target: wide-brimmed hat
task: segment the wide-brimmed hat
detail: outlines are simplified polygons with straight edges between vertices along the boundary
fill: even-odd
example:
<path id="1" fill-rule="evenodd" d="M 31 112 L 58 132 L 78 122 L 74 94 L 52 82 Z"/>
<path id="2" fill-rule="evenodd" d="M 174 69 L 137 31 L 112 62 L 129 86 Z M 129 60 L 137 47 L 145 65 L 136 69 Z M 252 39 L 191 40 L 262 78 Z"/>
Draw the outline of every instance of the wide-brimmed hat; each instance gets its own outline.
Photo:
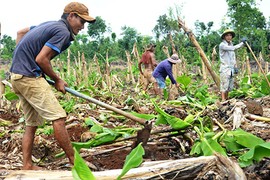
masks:
<path id="1" fill-rule="evenodd" d="M 225 35 L 229 33 L 232 34 L 232 38 L 236 37 L 235 36 L 235 32 L 233 30 L 229 29 L 225 30 L 221 36 L 222 39 L 224 39 Z"/>
<path id="2" fill-rule="evenodd" d="M 176 63 L 180 63 L 181 61 L 179 58 L 177 54 L 173 54 L 169 59 L 168 57 L 168 61 L 175 64 Z"/>
<path id="3" fill-rule="evenodd" d="M 96 19 L 90 16 L 89 15 L 88 9 L 84 4 L 77 2 L 72 2 L 68 4 L 67 4 L 64 9 L 64 13 L 75 13 L 79 16 L 86 21 L 90 23 L 94 23 Z"/>

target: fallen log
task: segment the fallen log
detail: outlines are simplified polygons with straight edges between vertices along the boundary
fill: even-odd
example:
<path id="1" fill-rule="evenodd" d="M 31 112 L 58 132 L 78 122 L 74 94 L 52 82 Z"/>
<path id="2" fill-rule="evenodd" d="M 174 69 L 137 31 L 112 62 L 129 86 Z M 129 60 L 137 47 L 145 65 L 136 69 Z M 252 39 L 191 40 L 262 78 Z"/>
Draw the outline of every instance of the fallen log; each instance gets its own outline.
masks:
<path id="1" fill-rule="evenodd" d="M 226 157 L 218 155 L 213 156 L 203 156 L 195 158 L 182 159 L 176 160 L 152 161 L 148 162 L 144 162 L 140 167 L 131 169 L 122 179 L 125 180 L 139 180 L 137 179 L 145 180 L 149 179 L 153 180 L 164 179 L 176 179 L 180 180 L 185 179 L 220 179 L 241 180 L 245 180 L 247 179 L 242 169 L 238 165 L 238 164 Z M 71 180 L 73 179 L 71 171 L 31 171 L 22 170 L 18 171 L 10 171 L 9 175 L 7 175 L 6 180 L 16 180 L 37 179 L 50 180 L 54 179 L 63 180 Z M 121 173 L 122 169 L 117 169 L 113 170 L 92 172 L 96 179 L 101 180 L 109 180 L 116 179 Z"/>

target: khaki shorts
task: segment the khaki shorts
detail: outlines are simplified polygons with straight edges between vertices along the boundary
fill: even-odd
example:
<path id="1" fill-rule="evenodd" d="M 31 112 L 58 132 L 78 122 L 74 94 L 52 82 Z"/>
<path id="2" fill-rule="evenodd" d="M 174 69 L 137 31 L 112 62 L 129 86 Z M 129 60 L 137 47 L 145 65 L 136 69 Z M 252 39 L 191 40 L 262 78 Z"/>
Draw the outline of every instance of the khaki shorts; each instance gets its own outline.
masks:
<path id="1" fill-rule="evenodd" d="M 230 74 L 227 73 L 220 73 L 220 91 L 223 92 L 228 92 L 233 90 L 234 86 L 234 78 L 231 72 Z"/>
<path id="2" fill-rule="evenodd" d="M 43 77 L 39 77 L 35 78 L 31 77 L 27 77 L 19 74 L 11 74 L 11 81 L 13 88 L 14 92 L 19 96 L 21 102 L 21 106 L 23 110 L 25 118 L 25 122 L 26 126 L 38 126 L 43 125 L 45 120 L 52 121 L 62 118 L 66 117 L 66 113 L 59 103 L 54 94 L 50 86 Z"/>
<path id="3" fill-rule="evenodd" d="M 145 69 L 143 73 L 145 78 L 144 82 L 145 81 L 144 83 L 148 83 L 147 84 L 156 82 L 156 81 L 152 74 L 154 72 L 150 69 Z"/>

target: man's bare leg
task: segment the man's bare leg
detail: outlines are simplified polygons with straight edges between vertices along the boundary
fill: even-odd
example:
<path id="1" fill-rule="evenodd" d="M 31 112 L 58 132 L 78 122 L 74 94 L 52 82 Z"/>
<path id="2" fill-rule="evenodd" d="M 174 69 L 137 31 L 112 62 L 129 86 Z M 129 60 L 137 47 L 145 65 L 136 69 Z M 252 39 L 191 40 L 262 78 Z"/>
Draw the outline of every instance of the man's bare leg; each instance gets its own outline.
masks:
<path id="1" fill-rule="evenodd" d="M 23 165 L 22 169 L 25 170 L 41 170 L 42 168 L 37 166 L 33 166 L 32 161 L 32 153 L 33 145 L 35 134 L 37 127 L 35 126 L 26 126 L 25 132 L 23 136 L 22 143 L 23 161 Z"/>
<path id="2" fill-rule="evenodd" d="M 63 118 L 53 121 L 54 135 L 60 146 L 64 151 L 69 160 L 72 165 L 74 164 L 74 150 L 71 144 L 70 138 L 68 134 L 67 130 L 65 126 L 65 119 L 67 118 Z"/>
<path id="3" fill-rule="evenodd" d="M 225 92 L 221 92 L 221 97 L 222 101 L 226 101 L 228 98 L 228 92 L 227 91 Z"/>
<path id="4" fill-rule="evenodd" d="M 226 100 L 230 99 L 229 98 L 228 94 L 230 93 L 227 91 L 225 93 Z"/>
<path id="5" fill-rule="evenodd" d="M 143 89 L 146 93 L 147 90 L 149 85 L 149 83 L 145 83 Z"/>
<path id="6" fill-rule="evenodd" d="M 142 77 L 144 78 L 143 81 L 143 89 L 146 93 L 149 83 L 146 77 Z"/>
<path id="7" fill-rule="evenodd" d="M 156 82 L 154 82 L 154 89 L 155 95 L 160 95 L 160 90 L 158 86 L 158 83 Z"/>

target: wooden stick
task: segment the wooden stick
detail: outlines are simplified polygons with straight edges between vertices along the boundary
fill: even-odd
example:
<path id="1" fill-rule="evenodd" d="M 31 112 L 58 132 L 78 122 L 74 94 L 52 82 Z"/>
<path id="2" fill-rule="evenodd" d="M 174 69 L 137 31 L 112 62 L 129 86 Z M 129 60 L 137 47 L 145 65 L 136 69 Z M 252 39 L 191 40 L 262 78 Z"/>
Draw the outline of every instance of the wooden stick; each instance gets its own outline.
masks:
<path id="1" fill-rule="evenodd" d="M 257 120 L 266 122 L 270 122 L 270 118 L 256 115 L 252 114 L 248 114 L 247 113 L 246 118 L 253 120 Z"/>
<path id="2" fill-rule="evenodd" d="M 109 88 L 109 90 L 112 90 L 112 82 L 111 75 L 110 71 L 111 73 L 110 67 L 108 55 L 108 51 L 107 49 L 106 56 L 106 63 L 105 67 L 106 71 L 105 69 L 105 74 L 106 82 Z"/>
<path id="3" fill-rule="evenodd" d="M 127 59 L 128 69 L 128 74 L 130 77 L 130 78 L 127 82 L 131 81 L 133 85 L 134 84 L 136 83 L 134 77 L 132 70 L 132 65 L 131 56 L 129 52 L 130 51 L 125 51 Z"/>
<path id="4" fill-rule="evenodd" d="M 251 76 L 251 70 L 249 58 L 250 57 L 246 56 L 246 67 L 248 76 L 250 80 L 251 81 L 252 81 Z"/>
<path id="5" fill-rule="evenodd" d="M 166 54 L 167 58 L 171 57 L 170 56 L 169 51 L 167 46 L 163 46 L 162 49 L 165 54 Z"/>
<path id="6" fill-rule="evenodd" d="M 268 70 L 269 66 L 268 68 L 269 64 L 268 62 L 265 62 L 265 73 L 268 74 Z"/>
<path id="7" fill-rule="evenodd" d="M 110 105 L 96 99 L 86 95 L 68 87 L 65 87 L 65 90 L 73 95 L 81 98 L 100 106 L 112 111 L 121 115 L 125 116 L 125 117 L 130 119 L 141 124 L 142 125 L 146 125 L 149 123 L 146 120 L 133 115 L 133 114 L 127 112 L 120 109 L 114 107 Z M 55 83 L 54 81 L 47 79 L 47 82 L 52 85 L 56 84 Z"/>
<path id="8" fill-rule="evenodd" d="M 259 67 L 265 78 L 267 82 L 269 87 L 270 87 L 270 83 L 263 69 L 262 68 L 262 67 L 257 58 L 253 52 L 251 48 L 247 42 L 245 42 L 246 45 L 250 51 L 257 63 Z"/>
<path id="9" fill-rule="evenodd" d="M 135 59 L 137 59 L 137 62 L 138 64 L 141 58 L 138 51 L 136 43 L 134 43 L 133 48 L 131 54 L 133 54 Z M 143 75 L 139 73 L 138 78 L 138 79 L 137 83 L 138 85 L 143 84 L 144 78 L 144 76 Z"/>

